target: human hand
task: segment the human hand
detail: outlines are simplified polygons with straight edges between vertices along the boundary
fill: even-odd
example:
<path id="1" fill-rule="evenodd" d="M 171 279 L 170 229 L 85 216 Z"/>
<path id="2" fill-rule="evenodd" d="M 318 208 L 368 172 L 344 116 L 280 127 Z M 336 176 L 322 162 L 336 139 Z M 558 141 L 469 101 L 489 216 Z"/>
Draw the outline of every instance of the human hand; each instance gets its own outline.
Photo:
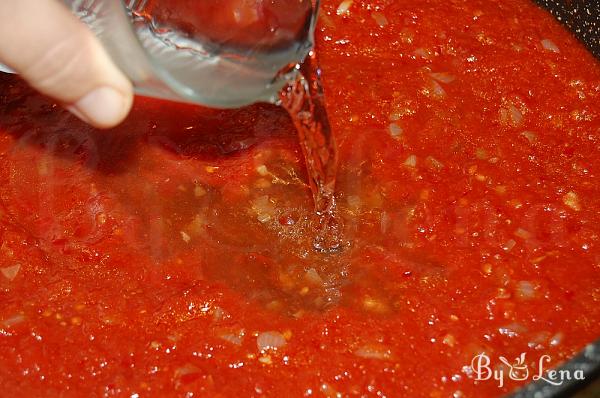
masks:
<path id="1" fill-rule="evenodd" d="M 133 91 L 131 83 L 114 64 L 95 36 L 58 0 L 0 0 L 0 61 L 14 70 L 33 87 L 42 93 L 58 100 L 71 112 L 81 119 L 96 127 L 109 128 L 119 124 L 127 115 L 132 105 Z"/>

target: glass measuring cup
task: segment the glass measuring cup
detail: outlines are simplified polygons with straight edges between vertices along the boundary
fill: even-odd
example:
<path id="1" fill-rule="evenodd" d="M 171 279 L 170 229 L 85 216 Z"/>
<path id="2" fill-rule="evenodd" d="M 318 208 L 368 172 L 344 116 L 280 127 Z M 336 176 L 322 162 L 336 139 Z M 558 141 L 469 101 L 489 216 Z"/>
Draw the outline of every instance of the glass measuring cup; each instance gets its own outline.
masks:
<path id="1" fill-rule="evenodd" d="M 212 107 L 227 108 L 238 107 L 261 101 L 276 102 L 281 88 L 296 72 L 293 66 L 302 60 L 312 48 L 317 6 L 309 0 L 291 1 L 275 0 L 170 0 L 63 0 L 66 6 L 95 33 L 116 64 L 132 81 L 138 94 L 173 100 L 197 103 Z M 192 17 L 191 8 L 197 7 L 203 26 L 186 29 L 187 17 Z M 277 26 L 278 19 L 283 15 L 294 22 Z M 284 4 L 293 4 L 295 8 L 284 15 L 281 11 Z M 223 12 L 230 12 L 233 18 L 223 18 Z M 172 11 L 181 6 L 185 7 L 178 14 Z M 259 18 L 270 18 L 266 23 Z"/>

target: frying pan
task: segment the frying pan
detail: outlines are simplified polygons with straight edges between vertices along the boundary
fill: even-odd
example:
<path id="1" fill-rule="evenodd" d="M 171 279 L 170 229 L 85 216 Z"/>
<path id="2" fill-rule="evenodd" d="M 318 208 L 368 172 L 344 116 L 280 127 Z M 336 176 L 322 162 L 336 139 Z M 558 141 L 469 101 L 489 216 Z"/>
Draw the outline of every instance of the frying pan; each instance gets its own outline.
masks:
<path id="1" fill-rule="evenodd" d="M 567 370 L 572 374 L 577 370 L 583 370 L 585 380 L 566 380 L 558 387 L 541 380 L 529 384 L 505 398 L 561 398 L 565 397 L 590 398 L 600 398 L 600 339 L 585 347 L 579 354 L 561 366 L 557 370 Z M 600 0 L 533 0 L 538 4 L 549 11 L 555 18 L 566 26 L 588 49 L 594 56 L 600 59 Z"/>

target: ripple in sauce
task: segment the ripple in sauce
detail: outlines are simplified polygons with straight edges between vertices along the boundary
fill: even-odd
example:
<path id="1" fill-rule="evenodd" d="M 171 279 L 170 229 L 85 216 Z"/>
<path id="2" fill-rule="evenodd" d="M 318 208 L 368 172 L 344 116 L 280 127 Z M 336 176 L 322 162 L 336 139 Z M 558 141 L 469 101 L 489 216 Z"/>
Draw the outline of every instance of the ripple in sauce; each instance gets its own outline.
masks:
<path id="1" fill-rule="evenodd" d="M 314 208 L 295 128 L 284 110 L 268 104 L 224 111 L 138 98 L 132 116 L 118 129 L 106 132 L 87 127 L 13 77 L 0 76 L 0 384 L 9 396 L 335 396 L 496 397 L 524 383 L 506 379 L 501 389 L 495 381 L 474 382 L 469 366 L 476 353 L 516 358 L 524 351 L 533 364 L 545 353 L 557 365 L 598 337 L 600 286 L 600 194 L 599 190 L 600 64 L 546 13 L 527 1 L 406 1 L 324 3 L 317 36 L 329 117 L 339 150 L 337 207 L 349 248 L 327 255 L 312 250 L 311 218 Z"/>

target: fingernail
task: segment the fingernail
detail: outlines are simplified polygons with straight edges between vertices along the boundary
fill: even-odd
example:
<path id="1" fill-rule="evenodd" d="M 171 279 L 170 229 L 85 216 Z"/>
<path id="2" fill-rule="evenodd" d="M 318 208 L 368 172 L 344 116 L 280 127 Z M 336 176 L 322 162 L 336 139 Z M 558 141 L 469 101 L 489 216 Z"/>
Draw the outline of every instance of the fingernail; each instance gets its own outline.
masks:
<path id="1" fill-rule="evenodd" d="M 100 87 L 85 95 L 74 104 L 68 107 L 70 111 L 83 120 L 98 127 L 106 128 L 115 126 L 123 119 L 125 111 L 125 101 L 123 95 L 116 90 L 110 87 Z"/>

